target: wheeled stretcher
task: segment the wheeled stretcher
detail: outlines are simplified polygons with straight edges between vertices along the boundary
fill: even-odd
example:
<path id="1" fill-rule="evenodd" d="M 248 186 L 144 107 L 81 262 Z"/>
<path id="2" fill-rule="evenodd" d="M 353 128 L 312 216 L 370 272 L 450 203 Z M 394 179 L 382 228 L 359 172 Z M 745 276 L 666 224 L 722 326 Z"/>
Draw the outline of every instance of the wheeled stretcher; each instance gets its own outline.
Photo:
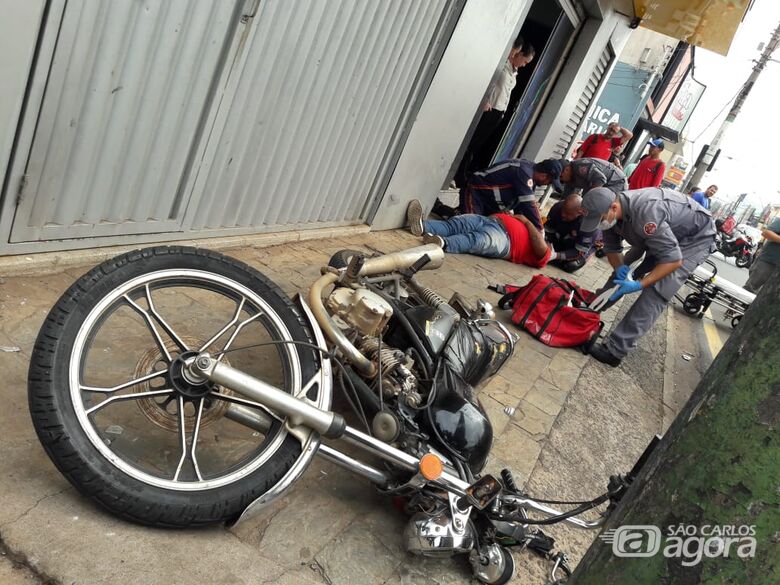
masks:
<path id="1" fill-rule="evenodd" d="M 693 291 L 683 298 L 679 293 L 674 297 L 682 302 L 684 311 L 693 316 L 701 318 L 713 302 L 727 309 L 725 319 L 731 319 L 731 327 L 736 327 L 747 309 L 755 298 L 755 294 L 717 275 L 717 267 L 711 261 L 707 260 L 688 277 L 685 284 Z"/>

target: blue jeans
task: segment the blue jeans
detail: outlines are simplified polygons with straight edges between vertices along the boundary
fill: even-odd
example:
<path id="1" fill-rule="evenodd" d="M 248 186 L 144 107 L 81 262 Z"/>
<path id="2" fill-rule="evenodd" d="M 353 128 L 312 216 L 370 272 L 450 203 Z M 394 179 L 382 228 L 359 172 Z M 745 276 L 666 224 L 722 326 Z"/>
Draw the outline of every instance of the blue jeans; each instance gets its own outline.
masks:
<path id="1" fill-rule="evenodd" d="M 424 222 L 424 232 L 441 236 L 446 242 L 446 252 L 458 254 L 472 254 L 492 258 L 505 258 L 510 252 L 510 241 L 506 231 L 499 219 L 472 214 L 458 215 L 446 221 L 434 220 L 428 220 Z"/>

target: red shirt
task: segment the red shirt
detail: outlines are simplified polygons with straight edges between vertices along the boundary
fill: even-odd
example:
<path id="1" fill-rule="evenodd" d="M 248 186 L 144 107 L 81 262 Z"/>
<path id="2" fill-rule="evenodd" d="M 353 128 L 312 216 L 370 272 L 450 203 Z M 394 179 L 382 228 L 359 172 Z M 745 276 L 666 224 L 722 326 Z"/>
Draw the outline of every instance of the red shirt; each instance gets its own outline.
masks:
<path id="1" fill-rule="evenodd" d="M 608 160 L 612 154 L 612 149 L 622 144 L 622 137 L 617 137 L 610 139 L 603 134 L 591 134 L 582 143 L 579 150 L 580 154 L 578 158 L 595 158 Z"/>
<path id="2" fill-rule="evenodd" d="M 661 160 L 652 158 L 647 156 L 640 162 L 631 175 L 629 179 L 629 189 L 633 190 L 648 187 L 659 187 L 665 174 L 665 163 Z"/>
<path id="3" fill-rule="evenodd" d="M 509 260 L 516 263 L 538 268 L 544 267 L 547 263 L 551 254 L 551 250 L 548 245 L 547 251 L 542 259 L 537 258 L 533 250 L 527 226 L 513 215 L 507 214 L 496 214 L 496 216 L 501 221 L 505 228 L 510 240 L 510 247 Z"/>

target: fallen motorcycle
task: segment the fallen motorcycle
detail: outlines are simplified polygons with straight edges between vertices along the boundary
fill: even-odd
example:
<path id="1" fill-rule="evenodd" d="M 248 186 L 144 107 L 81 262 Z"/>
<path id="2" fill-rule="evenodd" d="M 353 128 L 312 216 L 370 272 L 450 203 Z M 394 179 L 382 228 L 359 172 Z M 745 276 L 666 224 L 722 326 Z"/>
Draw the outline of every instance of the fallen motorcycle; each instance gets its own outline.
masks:
<path id="1" fill-rule="evenodd" d="M 467 553 L 476 578 L 487 584 L 507 583 L 515 569 L 508 547 L 526 547 L 554 561 L 554 569 L 568 573 L 565 555 L 554 552 L 554 541 L 537 527 L 562 521 L 589 530 L 601 526 L 606 512 L 589 521 L 578 516 L 602 505 L 612 508 L 627 488 L 634 474 L 611 476 L 606 494 L 586 502 L 546 502 L 521 493 L 507 469 L 497 477 L 482 474 L 490 452 L 493 430 L 474 389 L 500 369 L 513 353 L 514 335 L 493 318 L 491 307 L 480 301 L 475 308 L 457 294 L 448 302 L 418 281 L 416 272 L 441 266 L 445 256 L 438 246 L 428 245 L 373 258 L 348 250 L 337 253 L 310 289 L 307 300 L 298 295 L 293 303 L 275 284 L 245 264 L 214 252 L 184 247 L 158 247 L 135 251 L 107 261 L 85 274 L 64 293 L 45 320 L 34 347 L 29 374 L 29 404 L 37 435 L 54 464 L 80 492 L 122 518 L 157 527 L 189 527 L 242 521 L 270 505 L 296 482 L 316 454 L 367 479 L 383 492 L 402 500 L 411 516 L 403 537 L 409 552 L 432 557 Z M 350 407 L 343 414 L 330 409 L 335 389 Z M 345 442 L 370 457 L 358 459 L 337 447 Z M 565 513 L 550 507 L 549 503 L 572 505 Z"/>

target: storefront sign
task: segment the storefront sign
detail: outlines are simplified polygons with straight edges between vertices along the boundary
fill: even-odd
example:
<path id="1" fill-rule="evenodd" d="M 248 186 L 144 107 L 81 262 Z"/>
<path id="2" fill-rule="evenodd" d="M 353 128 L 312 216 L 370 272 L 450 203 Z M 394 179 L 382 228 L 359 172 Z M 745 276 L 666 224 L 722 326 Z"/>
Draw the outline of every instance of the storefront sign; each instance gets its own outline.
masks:
<path id="1" fill-rule="evenodd" d="M 643 97 L 648 96 L 652 88 L 648 89 L 646 83 L 651 76 L 651 72 L 636 68 L 618 61 L 598 100 L 591 109 L 582 130 L 580 141 L 592 133 L 603 133 L 611 122 L 618 122 L 622 127 L 632 128 L 639 117 L 643 105 Z"/>
<path id="2" fill-rule="evenodd" d="M 673 130 L 682 131 L 695 108 L 702 96 L 706 86 L 694 79 L 690 72 L 684 81 L 681 85 L 671 105 L 664 116 L 661 124 Z"/>

